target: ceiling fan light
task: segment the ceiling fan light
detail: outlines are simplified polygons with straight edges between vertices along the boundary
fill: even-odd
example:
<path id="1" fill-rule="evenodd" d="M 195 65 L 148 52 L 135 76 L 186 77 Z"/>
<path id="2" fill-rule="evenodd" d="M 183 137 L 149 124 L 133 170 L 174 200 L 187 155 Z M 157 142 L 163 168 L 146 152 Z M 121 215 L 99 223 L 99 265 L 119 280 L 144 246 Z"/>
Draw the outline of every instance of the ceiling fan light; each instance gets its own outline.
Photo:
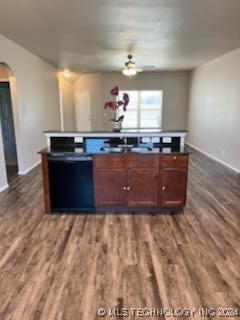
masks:
<path id="1" fill-rule="evenodd" d="M 127 67 L 130 68 L 136 68 L 136 64 L 133 62 L 128 62 L 128 63 Z"/>
<path id="2" fill-rule="evenodd" d="M 130 73 L 132 77 L 133 76 L 137 74 L 137 70 L 135 69 L 130 69 Z"/>
<path id="3" fill-rule="evenodd" d="M 132 59 L 132 55 L 130 54 L 127 56 L 128 58 L 130 60 L 125 63 L 125 67 L 122 71 L 122 73 L 126 76 L 130 76 L 128 77 L 134 76 L 139 72 L 143 71 L 142 69 L 138 68 L 136 64 L 130 59 Z"/>
<path id="4" fill-rule="evenodd" d="M 130 68 L 126 68 L 122 70 L 122 73 L 126 76 L 135 76 L 137 74 L 137 70 L 135 69 Z"/>

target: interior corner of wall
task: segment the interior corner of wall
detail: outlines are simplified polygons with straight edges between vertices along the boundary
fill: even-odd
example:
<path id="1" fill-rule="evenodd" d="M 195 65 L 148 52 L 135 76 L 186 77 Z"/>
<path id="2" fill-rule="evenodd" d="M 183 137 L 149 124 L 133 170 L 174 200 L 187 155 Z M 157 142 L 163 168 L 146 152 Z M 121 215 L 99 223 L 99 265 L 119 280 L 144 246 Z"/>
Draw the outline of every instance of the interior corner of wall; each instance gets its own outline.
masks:
<path id="1" fill-rule="evenodd" d="M 9 186 L 10 185 L 6 182 L 7 183 L 3 182 L 4 183 L 0 182 L 0 193 L 6 190 Z"/>

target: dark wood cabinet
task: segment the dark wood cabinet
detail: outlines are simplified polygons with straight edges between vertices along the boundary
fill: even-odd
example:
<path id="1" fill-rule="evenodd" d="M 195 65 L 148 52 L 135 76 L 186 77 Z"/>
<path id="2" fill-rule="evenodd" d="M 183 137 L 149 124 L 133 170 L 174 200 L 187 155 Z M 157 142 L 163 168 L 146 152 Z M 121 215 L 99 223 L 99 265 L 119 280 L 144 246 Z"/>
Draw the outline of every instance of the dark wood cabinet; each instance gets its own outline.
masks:
<path id="1" fill-rule="evenodd" d="M 128 188 L 127 197 L 127 204 L 128 206 L 157 207 L 158 205 L 158 191 L 157 193 L 158 187 L 159 173 L 157 169 L 146 169 L 143 168 L 139 169 L 129 169 L 127 173 L 127 182 Z"/>
<path id="2" fill-rule="evenodd" d="M 158 156 L 115 155 L 97 156 L 94 159 L 94 181 L 95 203 L 96 207 L 109 206 L 152 207 L 158 207 L 158 182 L 159 178 L 158 161 Z"/>
<path id="3" fill-rule="evenodd" d="M 118 168 L 114 169 L 99 169 L 95 170 L 94 175 L 94 188 L 95 202 L 95 206 L 124 206 L 126 203 L 126 193 L 125 189 L 126 181 L 126 173 L 125 169 Z"/>
<path id="4" fill-rule="evenodd" d="M 187 173 L 188 159 L 188 155 L 139 155 L 130 154 L 126 155 L 100 155 L 94 157 L 94 183 L 95 207 L 101 207 L 150 208 L 166 207 L 181 208 L 185 206 L 186 200 Z"/>
<path id="5" fill-rule="evenodd" d="M 164 206 L 168 206 L 181 207 L 185 206 L 186 198 L 186 187 L 187 177 L 186 170 L 184 169 L 164 169 L 161 174 L 162 180 L 161 178 L 162 181 L 160 189 L 160 193 L 161 205 Z"/>
<path id="6" fill-rule="evenodd" d="M 160 168 L 167 168 L 182 169 L 186 169 L 188 165 L 188 155 L 164 155 L 159 159 L 161 159 L 160 164 Z"/>
<path id="7" fill-rule="evenodd" d="M 161 182 L 159 186 L 159 205 L 166 207 L 184 207 L 186 203 L 187 174 L 188 160 L 188 155 L 163 155 L 160 162 L 160 170 Z"/>

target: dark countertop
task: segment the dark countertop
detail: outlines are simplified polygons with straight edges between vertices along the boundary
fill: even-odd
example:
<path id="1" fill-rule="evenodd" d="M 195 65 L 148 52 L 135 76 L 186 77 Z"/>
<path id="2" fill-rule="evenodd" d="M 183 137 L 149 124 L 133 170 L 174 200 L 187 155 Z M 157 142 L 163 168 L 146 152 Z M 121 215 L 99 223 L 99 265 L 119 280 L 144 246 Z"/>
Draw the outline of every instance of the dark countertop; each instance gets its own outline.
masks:
<path id="1" fill-rule="evenodd" d="M 188 130 L 178 129 L 153 129 L 149 128 L 141 129 L 130 128 L 128 129 L 122 129 L 121 131 L 117 132 L 115 132 L 111 130 L 107 130 L 103 131 L 104 130 L 83 131 L 71 131 L 51 130 L 47 130 L 42 132 L 45 133 L 51 134 L 51 133 L 55 134 L 59 133 L 60 134 L 65 134 L 63 133 L 70 134 L 85 134 L 83 135 L 92 134 L 107 134 L 112 133 L 110 134 L 117 133 L 115 134 L 124 133 L 175 133 L 179 132 L 180 133 L 184 133 L 188 132 Z"/>
<path id="2" fill-rule="evenodd" d="M 124 151 L 119 152 L 103 151 L 101 149 L 97 150 L 91 151 L 86 152 L 83 148 L 79 147 L 66 147 L 60 146 L 62 147 L 47 147 L 43 149 L 38 152 L 40 154 L 47 154 L 53 156 L 84 156 L 101 155 L 112 154 L 119 155 L 134 154 L 143 155 L 166 154 L 175 155 L 184 154 L 188 154 L 192 152 L 186 147 L 182 149 L 178 148 L 170 147 L 165 147 L 153 148 L 152 150 L 140 152 L 133 151 L 132 152 L 130 148 L 124 148 Z"/>

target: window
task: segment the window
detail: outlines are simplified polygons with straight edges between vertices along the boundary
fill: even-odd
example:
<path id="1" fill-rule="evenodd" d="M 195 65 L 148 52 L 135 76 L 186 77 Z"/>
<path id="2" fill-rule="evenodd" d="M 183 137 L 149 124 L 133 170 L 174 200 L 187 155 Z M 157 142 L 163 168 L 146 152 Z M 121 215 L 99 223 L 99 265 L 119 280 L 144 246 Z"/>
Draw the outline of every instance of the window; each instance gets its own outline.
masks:
<path id="1" fill-rule="evenodd" d="M 126 113 L 122 111 L 119 113 L 124 115 L 123 128 L 161 128 L 162 122 L 162 101 L 163 91 L 147 91 L 123 91 L 129 94 L 130 100 Z M 123 92 L 120 92 L 120 96 L 121 96 Z"/>

